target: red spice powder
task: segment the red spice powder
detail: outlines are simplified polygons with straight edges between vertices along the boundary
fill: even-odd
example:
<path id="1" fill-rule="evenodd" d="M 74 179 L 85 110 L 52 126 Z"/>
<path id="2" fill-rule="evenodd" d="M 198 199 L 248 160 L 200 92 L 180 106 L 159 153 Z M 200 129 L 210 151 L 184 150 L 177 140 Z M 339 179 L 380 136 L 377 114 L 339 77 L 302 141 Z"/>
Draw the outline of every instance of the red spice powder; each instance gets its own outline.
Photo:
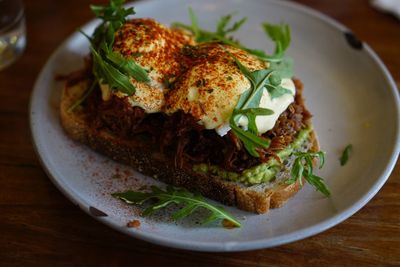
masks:
<path id="1" fill-rule="evenodd" d="M 130 221 L 127 223 L 127 227 L 132 228 L 139 228 L 141 224 L 139 220 L 134 220 Z"/>

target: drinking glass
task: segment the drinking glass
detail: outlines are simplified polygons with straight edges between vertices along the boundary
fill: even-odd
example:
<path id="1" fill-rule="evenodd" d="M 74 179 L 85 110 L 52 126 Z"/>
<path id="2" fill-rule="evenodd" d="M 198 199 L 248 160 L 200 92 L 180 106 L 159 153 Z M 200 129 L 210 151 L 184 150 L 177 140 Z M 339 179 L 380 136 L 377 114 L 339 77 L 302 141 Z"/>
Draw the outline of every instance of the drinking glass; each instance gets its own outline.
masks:
<path id="1" fill-rule="evenodd" d="M 23 4 L 22 0 L 0 0 L 0 71 L 12 63 L 21 55 L 25 48 L 26 44 L 26 34 L 25 17 Z"/>

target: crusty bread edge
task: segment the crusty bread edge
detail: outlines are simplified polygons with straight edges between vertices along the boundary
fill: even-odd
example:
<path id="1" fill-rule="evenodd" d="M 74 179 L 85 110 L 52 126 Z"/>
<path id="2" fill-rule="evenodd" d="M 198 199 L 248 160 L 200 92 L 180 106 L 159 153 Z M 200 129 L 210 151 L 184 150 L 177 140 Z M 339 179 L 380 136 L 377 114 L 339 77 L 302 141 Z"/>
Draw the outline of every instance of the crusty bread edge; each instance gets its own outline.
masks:
<path id="1" fill-rule="evenodd" d="M 153 151 L 146 151 L 137 146 L 133 146 L 130 142 L 118 139 L 104 131 L 96 131 L 86 126 L 84 110 L 80 109 L 72 111 L 68 110 L 78 98 L 82 95 L 87 83 L 82 81 L 81 83 L 73 87 L 66 86 L 63 91 L 60 106 L 60 113 L 61 123 L 67 134 L 70 138 L 87 145 L 96 151 L 109 157 L 116 161 L 130 165 L 135 169 L 144 174 L 176 186 L 183 187 L 191 191 L 196 191 L 205 196 L 228 205 L 235 206 L 240 209 L 261 214 L 267 212 L 271 208 L 278 208 L 282 206 L 302 188 L 300 181 L 292 184 L 280 183 L 272 189 L 263 191 L 255 191 L 239 185 L 235 182 L 224 180 L 218 177 L 203 174 L 187 169 L 180 169 L 175 167 L 174 163 L 164 157 L 161 153 Z M 319 146 L 315 132 L 313 130 L 310 135 L 311 151 L 319 151 Z"/>

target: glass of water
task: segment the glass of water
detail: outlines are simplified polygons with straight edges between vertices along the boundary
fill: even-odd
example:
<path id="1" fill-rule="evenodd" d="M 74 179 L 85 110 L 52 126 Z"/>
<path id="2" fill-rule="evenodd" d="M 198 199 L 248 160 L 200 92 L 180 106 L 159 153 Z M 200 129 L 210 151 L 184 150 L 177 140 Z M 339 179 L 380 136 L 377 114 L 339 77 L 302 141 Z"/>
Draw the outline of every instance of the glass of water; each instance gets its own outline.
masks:
<path id="1" fill-rule="evenodd" d="M 22 0 L 0 0 L 0 71 L 15 61 L 22 53 L 25 48 L 26 42 L 26 38 L 25 17 L 23 4 Z"/>

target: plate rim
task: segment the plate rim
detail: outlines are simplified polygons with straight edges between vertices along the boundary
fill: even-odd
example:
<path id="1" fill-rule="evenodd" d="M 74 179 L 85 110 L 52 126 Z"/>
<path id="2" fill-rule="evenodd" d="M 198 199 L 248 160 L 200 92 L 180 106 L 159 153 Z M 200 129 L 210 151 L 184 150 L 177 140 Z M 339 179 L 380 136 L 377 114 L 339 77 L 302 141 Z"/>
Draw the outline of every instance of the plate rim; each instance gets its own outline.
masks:
<path id="1" fill-rule="evenodd" d="M 78 194 L 74 194 L 74 190 L 55 176 L 54 171 L 49 169 L 49 164 L 46 158 L 41 152 L 40 144 L 37 142 L 38 138 L 34 125 L 35 114 L 32 109 L 35 96 L 38 92 L 39 84 L 43 78 L 50 64 L 70 40 L 74 39 L 77 33 L 75 31 L 65 39 L 52 53 L 45 63 L 36 79 L 30 96 L 29 109 L 29 121 L 32 143 L 38 159 L 45 172 L 55 186 L 73 203 L 90 216 L 103 223 L 115 230 L 145 241 L 164 246 L 187 250 L 215 252 L 227 252 L 242 251 L 274 247 L 303 239 L 320 233 L 342 222 L 354 214 L 367 204 L 378 192 L 382 187 L 389 177 L 397 161 L 400 149 L 400 128 L 397 126 L 395 145 L 390 152 L 390 160 L 387 162 L 386 167 L 376 180 L 367 193 L 344 210 L 334 216 L 308 227 L 297 230 L 293 232 L 275 237 L 250 241 L 246 241 L 234 242 L 230 241 L 226 242 L 183 241 L 178 239 L 172 239 L 145 232 L 131 231 L 126 227 L 122 227 L 112 220 L 111 216 L 103 217 L 94 216 L 88 209 L 92 206 L 87 201 L 81 198 Z M 256 0 L 261 4 L 273 4 L 285 7 L 315 18 L 343 33 L 352 31 L 339 22 L 316 10 L 298 3 L 284 1 L 270 0 L 266 1 Z M 363 49 L 365 49 L 366 53 L 379 68 L 387 83 L 389 91 L 393 97 L 395 105 L 397 118 L 400 118 L 400 99 L 397 87 L 395 82 L 389 71 L 382 61 L 374 51 L 367 43 L 363 42 Z M 142 0 L 128 4 L 133 6 L 144 5 L 149 2 L 156 2 L 161 0 Z M 87 27 L 91 24 L 95 23 L 96 19 L 92 19 L 81 26 Z"/>

